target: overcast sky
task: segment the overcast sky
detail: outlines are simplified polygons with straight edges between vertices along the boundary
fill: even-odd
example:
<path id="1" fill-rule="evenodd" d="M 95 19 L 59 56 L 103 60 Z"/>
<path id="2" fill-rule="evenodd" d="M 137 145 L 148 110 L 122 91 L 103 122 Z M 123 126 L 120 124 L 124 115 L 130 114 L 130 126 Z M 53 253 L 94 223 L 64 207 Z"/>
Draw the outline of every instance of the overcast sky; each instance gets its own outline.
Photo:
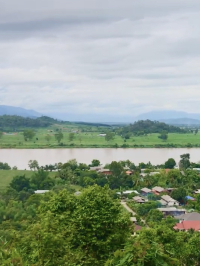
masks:
<path id="1" fill-rule="evenodd" d="M 88 117 L 88 121 L 97 116 L 101 121 L 116 117 L 120 120 L 124 117 L 133 117 L 141 113 L 157 109 L 169 109 L 200 113 L 200 0 L 192 0 L 86 0 L 0 0 L 0 105 L 10 105 L 33 109 L 42 113 L 64 114 L 69 118 L 83 118 Z"/>

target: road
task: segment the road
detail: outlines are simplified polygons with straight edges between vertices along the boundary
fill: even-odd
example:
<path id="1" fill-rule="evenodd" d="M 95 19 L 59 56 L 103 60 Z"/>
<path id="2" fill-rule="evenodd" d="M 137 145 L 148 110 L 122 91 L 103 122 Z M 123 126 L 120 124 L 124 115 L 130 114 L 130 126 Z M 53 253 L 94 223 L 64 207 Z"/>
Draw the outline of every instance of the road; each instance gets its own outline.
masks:
<path id="1" fill-rule="evenodd" d="M 134 216 L 137 214 L 129 207 L 128 206 L 126 203 L 127 202 L 121 201 L 122 206 L 129 212 L 132 213 L 133 217 Z"/>

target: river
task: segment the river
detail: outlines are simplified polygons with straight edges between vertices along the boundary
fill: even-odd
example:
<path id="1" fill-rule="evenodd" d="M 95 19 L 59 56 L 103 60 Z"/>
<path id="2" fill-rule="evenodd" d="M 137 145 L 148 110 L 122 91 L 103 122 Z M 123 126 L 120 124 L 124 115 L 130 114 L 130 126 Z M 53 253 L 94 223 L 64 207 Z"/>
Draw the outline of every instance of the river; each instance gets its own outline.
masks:
<path id="1" fill-rule="evenodd" d="M 119 149 L 111 148 L 75 148 L 71 149 L 0 149 L 0 162 L 7 162 L 11 166 L 17 166 L 20 170 L 28 169 L 28 160 L 37 160 L 41 166 L 47 164 L 54 164 L 60 162 L 66 162 L 71 159 L 75 159 L 79 162 L 82 162 L 88 164 L 94 159 L 98 159 L 101 163 L 105 164 L 115 160 L 115 161 L 126 160 L 128 159 L 136 164 L 140 162 L 148 163 L 149 161 L 153 164 L 161 164 L 165 162 L 168 158 L 174 158 L 178 162 L 181 154 L 190 153 L 191 157 L 191 161 L 196 162 L 200 162 L 200 148 L 136 148 L 138 149 L 131 148 L 127 149 L 117 148 Z"/>

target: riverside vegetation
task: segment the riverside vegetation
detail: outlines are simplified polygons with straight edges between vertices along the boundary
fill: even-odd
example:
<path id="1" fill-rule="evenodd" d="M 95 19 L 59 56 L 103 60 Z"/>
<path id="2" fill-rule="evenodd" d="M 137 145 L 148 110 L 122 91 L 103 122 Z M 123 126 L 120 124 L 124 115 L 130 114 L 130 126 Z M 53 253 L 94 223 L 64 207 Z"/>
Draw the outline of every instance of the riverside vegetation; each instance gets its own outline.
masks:
<path id="1" fill-rule="evenodd" d="M 29 162 L 30 171 L 11 170 L 7 164 L 1 163 L 0 180 L 6 179 L 6 175 L 10 176 L 10 172 L 16 171 L 8 186 L 0 191 L 0 265 L 27 266 L 64 266 L 86 266 L 156 266 L 160 265 L 171 266 L 195 266 L 200 264 L 199 250 L 200 246 L 200 234 L 191 230 L 187 232 L 176 231 L 172 228 L 177 221 L 171 217 L 165 218 L 154 208 L 158 207 L 154 198 L 149 199 L 148 206 L 142 205 L 137 210 L 138 220 L 143 228 L 134 235 L 134 226 L 130 221 L 130 216 L 120 204 L 120 196 L 116 192 L 132 189 L 137 190 L 145 186 L 149 188 L 154 186 L 177 187 L 173 196 L 183 200 L 184 207 L 200 211 L 200 196 L 195 196 L 195 201 L 185 203 L 185 195 L 191 195 L 194 190 L 200 187 L 200 175 L 193 169 L 200 165 L 190 162 L 190 154 L 182 154 L 179 164 L 180 169 L 174 169 L 176 163 L 172 157 L 161 165 L 143 164 L 136 165 L 129 161 L 114 162 L 104 167 L 109 168 L 111 173 L 107 175 L 89 168 L 99 166 L 100 162 L 94 159 L 90 166 L 71 160 L 63 164 L 59 163 L 53 165 L 39 166 L 35 160 Z M 46 194 L 34 194 L 36 189 L 49 190 Z M 146 176 L 141 179 L 141 169 L 145 169 Z M 127 175 L 126 170 L 131 169 L 132 175 Z M 134 194 L 127 196 L 131 199 Z M 165 172 L 165 168 L 172 169 Z M 141 221 L 146 220 L 146 225 Z M 151 175 L 153 171 L 158 173 Z"/>
<path id="2" fill-rule="evenodd" d="M 93 147 L 134 148 L 145 147 L 149 148 L 180 147 L 200 147 L 200 134 L 198 134 L 198 128 L 181 128 L 167 125 L 164 123 L 149 121 L 149 120 L 137 122 L 128 126 L 117 125 L 111 126 L 102 124 L 82 123 L 75 123 L 59 121 L 48 117 L 43 117 L 34 119 L 30 118 L 24 118 L 16 116 L 0 116 L 0 148 L 54 148 Z"/>

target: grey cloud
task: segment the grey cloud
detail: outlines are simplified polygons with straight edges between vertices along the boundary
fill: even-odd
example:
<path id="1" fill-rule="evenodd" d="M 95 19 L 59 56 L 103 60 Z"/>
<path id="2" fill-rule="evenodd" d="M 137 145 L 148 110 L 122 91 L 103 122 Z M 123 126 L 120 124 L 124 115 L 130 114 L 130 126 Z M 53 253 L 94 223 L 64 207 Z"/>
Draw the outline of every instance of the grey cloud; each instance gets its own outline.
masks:
<path id="1" fill-rule="evenodd" d="M 200 36 L 199 24 L 200 20 L 200 1 L 178 0 L 174 1 L 146 0 L 135 1 L 127 0 L 101 0 L 78 0 L 74 1 L 64 0 L 37 0 L 33 1 L 17 0 L 0 1 L 0 88 L 1 104 L 12 104 L 47 113 L 73 113 L 75 117 L 92 113 L 98 116 L 123 117 L 137 114 L 154 109 L 172 109 L 198 112 L 199 106 L 196 99 L 200 99 L 200 56 L 199 52 Z"/>

